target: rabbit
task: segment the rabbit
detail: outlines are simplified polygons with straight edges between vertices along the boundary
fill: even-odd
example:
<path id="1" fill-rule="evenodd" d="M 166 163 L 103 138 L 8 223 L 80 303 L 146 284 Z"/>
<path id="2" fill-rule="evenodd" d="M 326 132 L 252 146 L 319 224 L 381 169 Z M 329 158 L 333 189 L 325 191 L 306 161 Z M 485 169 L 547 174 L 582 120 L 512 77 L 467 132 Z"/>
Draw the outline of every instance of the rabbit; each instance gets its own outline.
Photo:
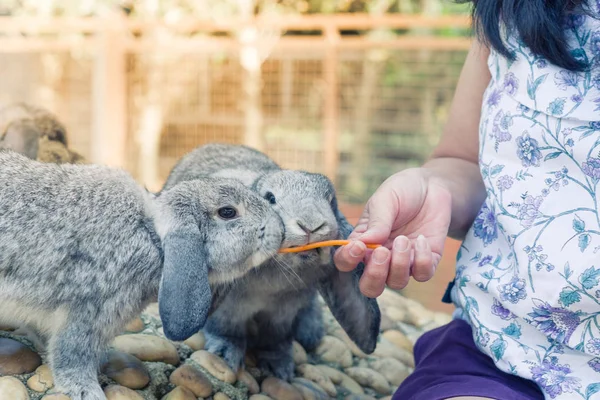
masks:
<path id="1" fill-rule="evenodd" d="M 0 148 L 11 149 L 20 153 L 32 159 L 44 162 L 65 163 L 85 163 L 84 158 L 78 153 L 68 148 L 66 127 L 53 114 L 42 108 L 25 103 L 14 103 L 0 109 Z"/>
<path id="2" fill-rule="evenodd" d="M 97 375 L 99 366 L 113 338 L 151 302 L 157 301 L 165 335 L 170 340 L 183 341 L 204 327 L 211 303 L 211 288 L 239 278 L 277 253 L 283 240 L 283 222 L 265 200 L 239 182 L 230 179 L 208 178 L 182 183 L 156 196 L 143 188 L 125 171 L 93 164 L 81 165 L 41 163 L 11 150 L 0 150 L 0 324 L 26 324 L 34 329 L 48 345 L 48 357 L 57 388 L 75 400 L 105 400 Z"/>
<path id="3" fill-rule="evenodd" d="M 353 272 L 340 272 L 333 263 L 333 249 L 322 248 L 299 253 L 275 255 L 258 268 L 214 291 L 213 296 L 214 313 L 210 315 L 203 330 L 207 340 L 207 350 L 222 356 L 232 369 L 237 370 L 243 367 L 246 350 L 255 350 L 257 354 L 257 365 L 265 375 L 272 375 L 288 381 L 293 377 L 294 365 L 292 356 L 293 340 L 297 340 L 306 350 L 312 350 L 319 344 L 324 334 L 323 318 L 317 295 L 320 294 L 338 322 L 362 351 L 369 354 L 373 352 L 378 339 L 381 317 L 377 301 L 361 294 L 358 283 L 365 266 L 361 263 Z M 282 169 L 265 154 L 246 146 L 215 143 L 198 147 L 183 157 L 175 166 L 169 175 L 162 190 L 166 190 L 185 181 L 192 181 L 206 175 L 238 179 L 266 199 L 281 217 L 285 225 L 283 247 L 292 247 L 323 240 L 347 238 L 353 228 L 339 210 L 333 185 L 325 175 L 302 171 Z"/>

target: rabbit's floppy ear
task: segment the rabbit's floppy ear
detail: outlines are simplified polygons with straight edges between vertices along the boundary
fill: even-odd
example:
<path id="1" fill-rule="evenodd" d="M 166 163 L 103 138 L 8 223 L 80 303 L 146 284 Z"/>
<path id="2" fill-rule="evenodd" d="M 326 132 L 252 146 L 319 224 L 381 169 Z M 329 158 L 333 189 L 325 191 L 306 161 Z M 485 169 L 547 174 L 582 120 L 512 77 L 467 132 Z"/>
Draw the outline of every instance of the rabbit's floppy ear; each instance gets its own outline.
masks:
<path id="1" fill-rule="evenodd" d="M 205 246 L 205 241 L 198 228 L 187 225 L 169 232 L 163 238 L 164 263 L 158 298 L 159 312 L 163 325 L 163 329 L 166 337 L 175 341 L 182 341 L 197 333 L 205 324 L 211 305 L 212 298 L 208 275 L 209 271 L 208 255 Z"/>
<path id="2" fill-rule="evenodd" d="M 319 283 L 319 291 L 335 318 L 351 339 L 364 353 L 371 354 L 375 349 L 380 328 L 381 316 L 380 310 L 376 299 L 366 297 L 360 292 L 359 281 L 364 270 L 365 264 L 361 263 L 352 272 L 342 272 L 333 266 L 334 273 Z M 347 239 L 353 228 L 339 210 L 337 206 L 337 202 L 334 198 L 332 205 L 338 224 L 341 238 Z M 333 257 L 331 263 L 333 264 Z"/>
<path id="3" fill-rule="evenodd" d="M 34 160 L 37 159 L 39 143 L 39 133 L 33 124 L 29 122 L 20 120 L 22 121 L 16 121 L 10 124 L 7 129 L 4 136 L 0 142 L 0 147 L 13 150 L 24 155 L 29 158 Z"/>

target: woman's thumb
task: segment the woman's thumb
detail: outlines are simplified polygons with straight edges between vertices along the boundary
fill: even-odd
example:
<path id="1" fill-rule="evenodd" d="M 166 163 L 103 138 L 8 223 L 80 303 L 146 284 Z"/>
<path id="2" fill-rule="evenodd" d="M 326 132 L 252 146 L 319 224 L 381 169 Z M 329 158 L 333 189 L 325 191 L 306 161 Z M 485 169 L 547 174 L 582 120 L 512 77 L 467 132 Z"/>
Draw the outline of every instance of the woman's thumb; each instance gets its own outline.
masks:
<path id="1" fill-rule="evenodd" d="M 352 239 L 357 239 L 367 243 L 385 244 L 390 237 L 393 224 L 397 217 L 397 205 L 386 202 L 370 201 L 364 211 L 355 230 L 355 234 L 352 235 Z"/>

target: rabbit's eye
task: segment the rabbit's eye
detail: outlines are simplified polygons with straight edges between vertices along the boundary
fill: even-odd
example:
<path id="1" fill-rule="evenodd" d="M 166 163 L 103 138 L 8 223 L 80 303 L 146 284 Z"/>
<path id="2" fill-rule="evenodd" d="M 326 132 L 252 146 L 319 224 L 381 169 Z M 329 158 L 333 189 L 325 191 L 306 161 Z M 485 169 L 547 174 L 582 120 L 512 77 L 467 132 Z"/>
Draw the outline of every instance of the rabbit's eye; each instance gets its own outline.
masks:
<path id="1" fill-rule="evenodd" d="M 265 195 L 265 199 L 271 204 L 276 204 L 276 200 L 274 194 L 270 192 L 267 192 Z"/>
<path id="2" fill-rule="evenodd" d="M 221 218 L 226 219 L 232 219 L 236 217 L 237 216 L 237 212 L 234 208 L 230 207 L 223 207 L 218 210 L 218 214 Z"/>

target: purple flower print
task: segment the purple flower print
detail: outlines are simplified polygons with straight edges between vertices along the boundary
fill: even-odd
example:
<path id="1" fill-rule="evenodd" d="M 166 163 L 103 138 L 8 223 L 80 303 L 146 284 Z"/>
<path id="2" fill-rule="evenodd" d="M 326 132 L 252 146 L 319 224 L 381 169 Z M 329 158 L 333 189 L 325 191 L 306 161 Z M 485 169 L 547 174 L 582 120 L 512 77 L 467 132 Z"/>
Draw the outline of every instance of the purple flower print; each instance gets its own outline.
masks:
<path id="1" fill-rule="evenodd" d="M 517 156 L 521 159 L 523 167 L 535 166 L 539 166 L 542 155 L 539 149 L 538 143 L 536 139 L 531 138 L 527 132 L 524 132 L 522 136 L 517 137 L 516 141 L 517 143 Z"/>
<path id="2" fill-rule="evenodd" d="M 503 307 L 501 303 L 495 298 L 494 297 L 493 304 L 491 310 L 492 314 L 496 315 L 497 316 L 504 320 L 508 320 L 512 317 L 512 313 L 507 309 Z"/>
<path id="3" fill-rule="evenodd" d="M 575 95 L 571 96 L 571 101 L 578 104 L 579 102 L 580 104 L 583 100 L 583 97 L 579 94 L 573 94 Z"/>
<path id="4" fill-rule="evenodd" d="M 591 35 L 590 42 L 590 46 L 591 50 L 595 57 L 596 56 L 600 56 L 600 31 L 596 31 Z"/>
<path id="5" fill-rule="evenodd" d="M 600 130 L 600 121 L 593 121 L 589 123 L 590 129 L 596 130 Z"/>
<path id="6" fill-rule="evenodd" d="M 512 187 L 514 181 L 512 177 L 507 175 L 500 176 L 497 183 L 498 187 L 501 191 L 508 190 Z"/>
<path id="7" fill-rule="evenodd" d="M 517 91 L 519 86 L 519 84 L 518 80 L 515 75 L 511 72 L 506 75 L 504 81 L 504 88 L 506 92 L 510 95 L 514 95 Z"/>
<path id="8" fill-rule="evenodd" d="M 592 80 L 592 85 L 598 90 L 600 90 L 600 75 L 596 75 Z"/>
<path id="9" fill-rule="evenodd" d="M 519 104 L 517 108 L 519 108 L 517 109 L 523 113 L 526 113 L 530 111 L 530 108 L 522 104 Z"/>
<path id="10" fill-rule="evenodd" d="M 566 28 L 571 29 L 576 29 L 582 26 L 585 21 L 585 16 L 581 14 L 577 13 L 567 15 L 564 19 L 564 24 Z"/>
<path id="11" fill-rule="evenodd" d="M 516 304 L 517 302 L 526 298 L 525 283 L 525 279 L 520 279 L 514 275 L 509 283 L 497 286 L 499 291 L 501 300 L 510 302 Z"/>
<path id="12" fill-rule="evenodd" d="M 588 160 L 582 163 L 582 170 L 584 174 L 596 180 L 600 180 L 600 159 L 598 158 L 589 158 Z"/>
<path id="13" fill-rule="evenodd" d="M 600 358 L 598 357 L 596 357 L 588 361 L 588 365 L 596 372 L 599 372 L 600 374 Z"/>
<path id="14" fill-rule="evenodd" d="M 521 221 L 521 225 L 526 228 L 529 228 L 535 222 L 536 218 L 540 215 L 539 208 L 543 202 L 544 196 L 539 196 L 535 197 L 528 195 L 523 202 L 519 207 L 518 212 L 518 216 Z"/>
<path id="15" fill-rule="evenodd" d="M 573 147 L 574 145 L 574 140 L 571 138 L 570 138 L 565 142 L 566 146 Z"/>
<path id="16" fill-rule="evenodd" d="M 571 393 L 581 389 L 581 382 L 579 378 L 567 376 L 572 372 L 568 364 L 563 365 L 544 359 L 541 365 L 530 367 L 532 378 L 537 384 L 541 386 L 544 390 L 552 399 L 565 393 Z"/>
<path id="17" fill-rule="evenodd" d="M 595 356 L 600 355 L 600 338 L 591 338 L 587 343 L 585 347 L 588 353 L 590 354 L 597 355 Z"/>
<path id="18" fill-rule="evenodd" d="M 492 261 L 493 257 L 491 255 L 487 255 L 481 259 L 478 265 L 480 267 L 484 266 L 488 264 Z"/>
<path id="19" fill-rule="evenodd" d="M 498 105 L 501 99 L 501 93 L 498 89 L 494 89 L 490 94 L 487 100 L 487 102 L 488 106 L 493 107 Z"/>
<path id="20" fill-rule="evenodd" d="M 539 69 L 543 69 L 547 67 L 547 61 L 543 59 L 540 59 L 536 61 L 536 65 Z"/>
<path id="21" fill-rule="evenodd" d="M 483 242 L 484 246 L 486 246 L 494 241 L 498 237 L 497 230 L 497 224 L 496 217 L 492 210 L 488 207 L 487 203 L 484 203 L 479 213 L 474 222 L 473 227 L 475 237 L 481 238 Z"/>
<path id="22" fill-rule="evenodd" d="M 554 79 L 557 86 L 562 90 L 566 90 L 570 87 L 577 87 L 579 83 L 580 77 L 578 73 L 572 71 L 564 70 L 559 71 L 561 72 L 556 73 Z"/>
<path id="23" fill-rule="evenodd" d="M 555 341 L 562 344 L 566 344 L 577 327 L 580 323 L 580 316 L 576 313 L 562 308 L 554 307 L 546 302 L 534 298 L 533 302 L 535 306 L 532 312 L 528 314 L 532 319 L 530 323 L 549 337 Z"/>
<path id="24" fill-rule="evenodd" d="M 493 125 L 493 135 L 497 142 L 503 142 L 510 141 L 512 137 L 508 131 L 508 129 L 512 124 L 512 116 L 509 114 L 505 115 L 503 111 L 499 111 L 494 118 Z"/>

